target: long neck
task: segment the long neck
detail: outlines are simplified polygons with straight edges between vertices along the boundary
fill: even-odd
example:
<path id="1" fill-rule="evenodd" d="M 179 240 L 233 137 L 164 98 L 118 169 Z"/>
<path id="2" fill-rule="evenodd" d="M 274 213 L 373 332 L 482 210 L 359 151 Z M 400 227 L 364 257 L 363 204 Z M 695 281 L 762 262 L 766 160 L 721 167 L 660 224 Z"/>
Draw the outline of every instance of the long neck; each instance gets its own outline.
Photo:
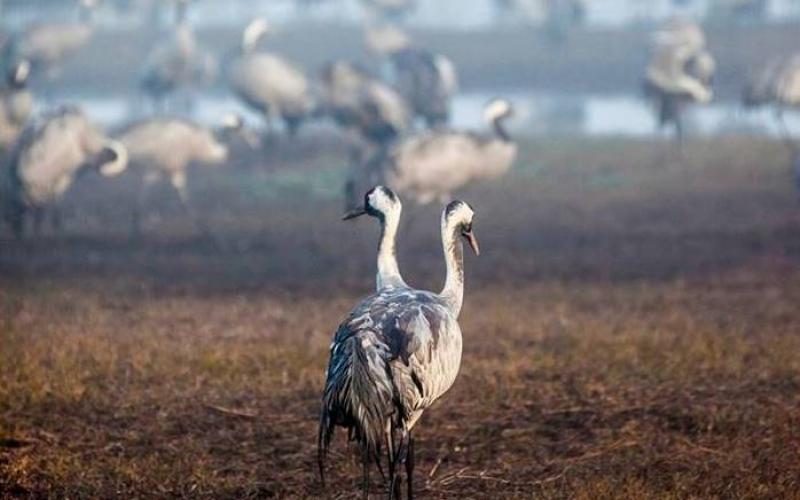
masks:
<path id="1" fill-rule="evenodd" d="M 447 303 L 454 316 L 458 318 L 463 302 L 464 276 L 463 265 L 463 244 L 460 239 L 458 234 L 457 227 L 447 224 L 447 220 L 443 219 L 441 228 L 441 232 L 444 255 L 446 266 L 446 278 L 443 290 L 440 295 Z"/>
<path id="2" fill-rule="evenodd" d="M 405 286 L 405 283 L 401 276 L 397 262 L 395 248 L 395 243 L 400 217 L 400 209 L 384 215 L 381 219 L 381 236 L 378 249 L 376 285 L 377 290 L 390 286 Z"/>
<path id="3" fill-rule="evenodd" d="M 506 142 L 510 142 L 511 138 L 507 131 L 505 126 L 503 123 L 503 117 L 497 117 L 493 122 L 493 126 L 495 133 L 502 141 Z"/>

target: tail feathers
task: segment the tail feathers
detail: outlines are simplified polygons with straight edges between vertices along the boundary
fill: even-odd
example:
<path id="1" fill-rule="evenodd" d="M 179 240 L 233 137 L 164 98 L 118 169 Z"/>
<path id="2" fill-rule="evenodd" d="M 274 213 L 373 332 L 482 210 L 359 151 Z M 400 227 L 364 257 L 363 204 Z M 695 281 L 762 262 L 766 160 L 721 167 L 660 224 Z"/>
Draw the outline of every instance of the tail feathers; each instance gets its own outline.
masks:
<path id="1" fill-rule="evenodd" d="M 377 456 L 380 452 L 381 442 L 389 419 L 395 410 L 394 393 L 390 369 L 385 355 L 388 351 L 388 347 L 377 339 L 374 333 L 367 331 L 349 337 L 332 351 L 323 401 L 318 438 L 318 459 L 321 477 L 324 483 L 323 470 L 328 448 L 336 425 L 348 428 L 353 439 L 357 441 L 362 451 L 367 456 Z"/>

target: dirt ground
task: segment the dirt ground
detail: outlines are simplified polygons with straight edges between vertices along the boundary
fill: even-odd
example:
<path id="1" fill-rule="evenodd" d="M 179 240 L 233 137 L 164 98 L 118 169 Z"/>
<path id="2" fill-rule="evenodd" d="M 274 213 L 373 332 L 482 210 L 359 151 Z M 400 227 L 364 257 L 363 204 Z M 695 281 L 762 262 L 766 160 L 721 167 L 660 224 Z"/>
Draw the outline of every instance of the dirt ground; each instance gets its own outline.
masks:
<path id="1" fill-rule="evenodd" d="M 451 391 L 422 418 L 417 430 L 417 486 L 421 498 L 798 498 L 800 480 L 800 204 L 783 146 L 762 139 L 730 138 L 689 143 L 683 161 L 670 154 L 665 143 L 647 140 L 556 138 L 525 143 L 518 166 L 510 175 L 459 194 L 476 208 L 475 230 L 484 254 L 467 258 L 466 302 L 461 319 L 465 347 L 460 375 Z M 129 238 L 129 211 L 136 180 L 132 173 L 110 182 L 88 177 L 68 194 L 66 228 L 20 242 L 3 235 L 0 245 L 0 497 L 187 498 L 351 498 L 360 494 L 358 459 L 341 434 L 335 438 L 325 491 L 315 473 L 316 426 L 328 347 L 337 323 L 372 286 L 377 229 L 373 221 L 339 222 L 343 155 L 328 143 L 276 148 L 256 163 L 196 171 L 189 187 L 221 243 L 220 249 L 198 237 L 172 194 L 166 188 L 155 193 L 143 239 Z M 442 283 L 443 267 L 437 233 L 438 207 L 416 209 L 407 205 L 399 247 L 400 265 L 411 284 L 435 288 Z M 384 495 L 374 480 L 374 497 Z"/>

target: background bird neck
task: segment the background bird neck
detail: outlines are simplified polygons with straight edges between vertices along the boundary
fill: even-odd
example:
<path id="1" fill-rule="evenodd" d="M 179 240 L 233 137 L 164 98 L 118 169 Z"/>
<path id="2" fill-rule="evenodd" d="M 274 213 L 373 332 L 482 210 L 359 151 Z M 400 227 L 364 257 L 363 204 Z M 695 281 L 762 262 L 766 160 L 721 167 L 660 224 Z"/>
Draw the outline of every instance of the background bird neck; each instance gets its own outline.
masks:
<path id="1" fill-rule="evenodd" d="M 504 122 L 503 124 L 504 118 L 502 117 L 497 117 L 493 122 L 493 128 L 496 135 L 504 142 L 510 142 L 511 138 L 507 131 Z"/>

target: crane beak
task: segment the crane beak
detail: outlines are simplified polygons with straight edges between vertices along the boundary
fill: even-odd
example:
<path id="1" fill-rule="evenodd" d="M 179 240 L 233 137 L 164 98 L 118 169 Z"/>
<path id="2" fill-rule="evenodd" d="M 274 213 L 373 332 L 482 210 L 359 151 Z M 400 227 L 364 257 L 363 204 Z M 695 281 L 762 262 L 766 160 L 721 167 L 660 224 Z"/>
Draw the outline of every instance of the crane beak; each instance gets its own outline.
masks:
<path id="1" fill-rule="evenodd" d="M 480 251 L 479 247 L 478 242 L 472 230 L 468 231 L 462 232 L 462 237 L 464 237 L 475 254 L 476 256 L 480 256 Z"/>
<path id="2" fill-rule="evenodd" d="M 345 220 L 350 220 L 361 216 L 367 214 L 365 207 L 361 206 L 345 213 L 342 217 L 342 220 L 347 221 Z"/>

